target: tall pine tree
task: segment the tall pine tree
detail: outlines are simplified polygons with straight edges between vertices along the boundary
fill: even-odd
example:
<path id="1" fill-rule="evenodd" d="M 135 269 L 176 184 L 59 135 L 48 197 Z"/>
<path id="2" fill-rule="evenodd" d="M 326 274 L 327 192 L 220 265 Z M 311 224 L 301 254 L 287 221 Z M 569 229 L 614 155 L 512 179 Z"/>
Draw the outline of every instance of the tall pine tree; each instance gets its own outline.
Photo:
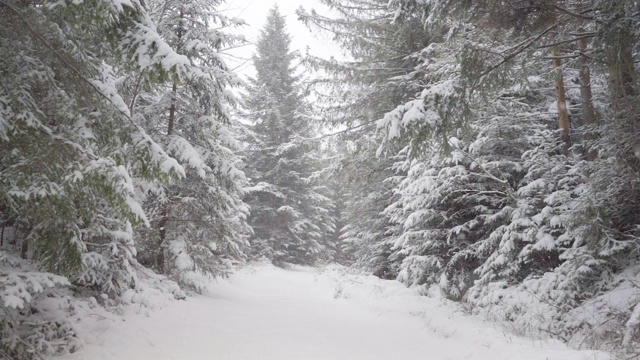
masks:
<path id="1" fill-rule="evenodd" d="M 68 323 L 60 318 L 43 318 L 43 302 L 48 296 L 44 290 L 71 284 L 114 297 L 136 284 L 133 226 L 150 224 L 135 196 L 132 178 L 137 177 L 159 182 L 183 173 L 183 168 L 173 159 L 134 122 L 118 88 L 114 68 L 126 68 L 133 72 L 145 72 L 151 79 L 149 86 L 175 73 L 182 60 L 158 34 L 142 1 L 37 2 L 0 1 L 0 201 L 0 217 L 11 219 L 16 233 L 14 244 L 23 259 L 18 258 L 6 242 L 0 241 L 0 265 L 3 269 L 0 281 L 0 355 L 15 359 L 42 358 L 41 354 L 57 353 L 73 347 L 76 337 Z"/>
<path id="2" fill-rule="evenodd" d="M 253 183 L 247 200 L 251 207 L 250 224 L 255 232 L 250 241 L 256 256 L 265 256 L 277 264 L 285 262 L 311 264 L 331 256 L 333 245 L 327 242 L 334 227 L 331 215 L 331 200 L 325 196 L 327 188 L 319 183 L 317 173 L 321 161 L 316 142 L 305 140 L 312 137 L 313 129 L 308 112 L 308 106 L 303 97 L 301 84 L 295 73 L 292 63 L 294 55 L 290 50 L 290 38 L 285 29 L 285 20 L 276 7 L 271 9 L 257 45 L 257 53 L 254 58 L 256 77 L 250 81 L 246 103 L 253 123 L 253 140 L 248 148 L 248 174 Z"/>
<path id="3" fill-rule="evenodd" d="M 307 57 L 306 62 L 327 76 L 320 87 L 316 87 L 318 102 L 324 120 L 330 124 L 348 128 L 341 137 L 341 153 L 338 176 L 345 198 L 345 209 L 341 213 L 343 226 L 340 230 L 345 253 L 353 257 L 353 262 L 377 275 L 390 279 L 397 275 L 400 258 L 391 258 L 393 245 L 398 234 L 397 226 L 390 223 L 390 212 L 382 213 L 395 202 L 394 186 L 407 173 L 393 164 L 406 157 L 403 147 L 386 148 L 384 156 L 376 156 L 383 133 L 377 130 L 376 123 L 391 111 L 413 99 L 421 90 L 425 77 L 422 69 L 418 67 L 423 56 L 420 52 L 431 42 L 431 36 L 423 28 L 420 18 L 415 16 L 406 16 L 400 21 L 395 21 L 397 15 L 395 9 L 389 7 L 387 0 L 348 0 L 340 1 L 322 0 L 323 4 L 332 10 L 331 17 L 325 16 L 313 10 L 299 9 L 298 17 L 314 31 L 326 32 L 339 44 L 349 56 L 349 61 L 328 60 L 315 57 Z"/>
<path id="4" fill-rule="evenodd" d="M 228 69 L 220 54 L 221 49 L 235 45 L 241 38 L 227 32 L 229 28 L 237 27 L 241 23 L 226 17 L 217 10 L 223 2 L 219 0 L 194 1 L 152 0 L 148 4 L 152 18 L 158 25 L 158 32 L 185 60 L 178 73 L 150 91 L 144 88 L 145 73 L 136 73 L 129 77 L 127 87 L 133 116 L 166 151 L 184 167 L 186 177 L 167 186 L 141 181 L 138 184 L 153 226 L 152 230 L 140 232 L 140 261 L 196 290 L 202 286 L 199 275 L 218 276 L 228 273 L 234 263 L 244 259 L 248 245 L 247 236 L 250 232 L 246 222 L 247 208 L 242 199 L 245 176 L 237 167 L 239 160 L 235 153 L 238 144 L 230 130 L 232 120 L 228 108 L 235 105 L 236 100 L 227 89 L 239 82 L 235 74 Z"/>

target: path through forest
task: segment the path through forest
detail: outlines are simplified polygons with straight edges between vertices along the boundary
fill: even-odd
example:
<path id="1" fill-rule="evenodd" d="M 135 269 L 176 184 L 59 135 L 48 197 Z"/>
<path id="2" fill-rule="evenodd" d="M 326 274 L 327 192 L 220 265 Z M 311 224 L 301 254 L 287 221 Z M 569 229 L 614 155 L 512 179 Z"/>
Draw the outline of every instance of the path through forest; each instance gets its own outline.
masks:
<path id="1" fill-rule="evenodd" d="M 497 327 L 461 313 L 441 300 L 422 296 L 394 281 L 385 281 L 369 276 L 350 274 L 340 267 L 322 270 L 302 268 L 284 270 L 268 266 L 259 266 L 242 270 L 230 279 L 212 285 L 212 290 L 205 296 L 188 297 L 186 301 L 169 301 L 152 311 L 138 305 L 131 305 L 124 309 L 124 315 L 94 316 L 83 317 L 81 336 L 85 344 L 81 352 L 64 356 L 65 360 L 89 359 L 93 360 L 108 359 L 176 359 L 185 360 L 208 359 L 303 360 L 307 359 L 356 360 L 405 360 L 421 359 L 438 360 L 461 359 L 521 360 L 534 359 L 608 359 L 603 353 L 571 350 L 557 342 L 526 339 L 508 335 Z"/>

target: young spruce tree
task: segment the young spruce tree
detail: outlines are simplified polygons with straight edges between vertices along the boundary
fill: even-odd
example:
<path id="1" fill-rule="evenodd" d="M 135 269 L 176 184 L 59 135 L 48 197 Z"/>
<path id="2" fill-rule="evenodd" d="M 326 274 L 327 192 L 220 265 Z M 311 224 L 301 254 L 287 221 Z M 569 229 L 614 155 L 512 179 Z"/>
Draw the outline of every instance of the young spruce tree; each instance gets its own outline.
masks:
<path id="1" fill-rule="evenodd" d="M 285 20 L 276 7 L 271 9 L 257 45 L 257 53 L 254 58 L 256 77 L 250 81 L 246 103 L 253 121 L 254 138 L 248 149 L 248 173 L 254 185 L 251 189 L 247 200 L 251 207 L 250 223 L 254 231 L 251 241 L 254 254 L 268 258 L 277 264 L 285 262 L 311 264 L 331 256 L 333 245 L 327 242 L 334 227 L 331 215 L 331 200 L 324 195 L 326 187 L 319 184 L 316 174 L 321 162 L 315 142 L 306 140 L 312 136 L 313 127 L 306 113 L 308 106 L 303 97 L 300 81 L 296 76 L 292 64 L 295 55 L 289 50 L 290 38 L 285 29 Z"/>

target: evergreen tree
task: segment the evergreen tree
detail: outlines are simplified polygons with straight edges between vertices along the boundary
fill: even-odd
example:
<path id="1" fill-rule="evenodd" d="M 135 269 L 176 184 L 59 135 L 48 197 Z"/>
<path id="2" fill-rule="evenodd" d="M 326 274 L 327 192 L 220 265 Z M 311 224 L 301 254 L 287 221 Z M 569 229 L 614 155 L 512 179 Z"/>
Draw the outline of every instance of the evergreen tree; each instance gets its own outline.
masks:
<path id="1" fill-rule="evenodd" d="M 63 321 L 32 319 L 31 315 L 39 313 L 38 294 L 49 288 L 73 284 L 114 297 L 136 283 L 133 226 L 150 224 L 135 195 L 132 177 L 163 181 L 183 173 L 183 168 L 176 162 L 134 122 L 121 94 L 116 87 L 115 68 L 121 67 L 151 74 L 152 78 L 159 79 L 175 74 L 181 59 L 159 36 L 140 2 L 99 1 L 42 3 L 4 0 L 0 4 L 0 181 L 0 212 L 15 221 L 19 236 L 16 240 L 22 257 L 31 261 L 18 260 L 5 249 L 0 249 L 0 263 L 9 267 L 0 284 L 0 350 L 14 358 L 27 358 L 64 349 L 73 337 L 69 325 Z"/>
<path id="2" fill-rule="evenodd" d="M 168 186 L 147 182 L 142 179 L 138 182 L 140 196 L 145 200 L 145 207 L 152 221 L 153 230 L 141 232 L 139 244 L 142 250 L 140 256 L 142 262 L 151 266 L 159 272 L 169 275 L 182 284 L 198 290 L 202 285 L 197 275 L 218 276 L 227 274 L 235 263 L 244 260 L 248 246 L 247 238 L 250 231 L 246 223 L 247 207 L 242 200 L 245 175 L 238 169 L 239 159 L 234 153 L 240 147 L 230 130 L 233 121 L 228 110 L 237 103 L 229 90 L 230 86 L 238 85 L 239 80 L 227 67 L 219 51 L 238 43 L 239 37 L 224 31 L 241 24 L 236 20 L 228 19 L 217 10 L 222 0 L 192 1 L 152 0 L 147 3 L 152 18 L 157 25 L 159 33 L 184 60 L 175 76 L 150 89 L 143 85 L 149 81 L 144 73 L 132 73 L 124 85 L 129 91 L 131 110 L 135 118 L 162 147 L 184 167 L 186 177 L 173 182 Z"/>
<path id="3" fill-rule="evenodd" d="M 290 50 L 290 37 L 285 30 L 285 20 L 276 7 L 270 10 L 266 24 L 257 43 L 257 53 L 254 58 L 256 77 L 250 81 L 246 102 L 253 124 L 253 138 L 247 150 L 248 173 L 253 185 L 247 200 L 251 207 L 250 223 L 254 232 L 250 242 L 256 255 L 267 257 L 277 264 L 285 262 L 311 264 L 324 259 L 329 259 L 333 250 L 333 244 L 327 242 L 334 227 L 331 212 L 332 205 L 325 186 L 321 183 L 317 172 L 322 163 L 317 142 L 309 141 L 314 135 L 314 127 L 308 114 L 308 105 L 304 98 L 301 85 L 292 63 L 294 55 Z"/>
<path id="4" fill-rule="evenodd" d="M 387 279 L 394 279 L 398 273 L 398 260 L 391 257 L 393 245 L 398 233 L 397 228 L 385 211 L 397 199 L 394 191 L 397 181 L 402 177 L 397 177 L 394 167 L 394 159 L 378 159 L 374 156 L 377 143 L 373 136 L 364 136 L 351 144 L 353 148 L 345 154 L 345 165 L 340 169 L 339 178 L 344 187 L 345 199 L 345 209 L 342 213 L 342 221 L 344 225 L 341 230 L 344 252 L 350 255 L 354 264 L 369 271 L 376 276 Z"/>
<path id="5" fill-rule="evenodd" d="M 182 168 L 161 149 L 144 131 L 132 122 L 128 109 L 115 86 L 113 66 L 105 62 L 106 53 L 122 53 L 119 65 L 147 71 L 160 78 L 177 70 L 175 53 L 159 38 L 142 6 L 136 1 L 124 7 L 118 3 L 101 2 L 88 7 L 67 3 L 45 8 L 25 3 L 8 5 L 1 15 L 6 17 L 2 39 L 3 54 L 2 121 L 3 136 L 2 207 L 20 220 L 21 231 L 26 234 L 23 246 L 50 271 L 76 278 L 83 284 L 97 285 L 107 292 L 117 292 L 133 279 L 127 264 L 134 255 L 132 225 L 149 223 L 136 200 L 132 184 L 133 174 L 148 179 L 160 179 L 182 172 Z M 106 33 L 110 42 L 96 41 L 89 34 Z M 23 44 L 24 52 L 16 51 L 16 44 Z M 110 15 L 105 17 L 97 16 L 103 11 Z"/>
<path id="6" fill-rule="evenodd" d="M 324 2 L 338 14 L 332 17 L 299 12 L 305 22 L 329 31 L 355 59 L 354 63 L 311 61 L 331 73 L 339 91 L 326 110 L 357 133 L 372 120 L 382 132 L 379 155 L 407 155 L 406 161 L 395 167 L 397 182 L 392 175 L 367 186 L 379 194 L 383 183 L 394 183 L 392 200 L 380 218 L 372 213 L 364 216 L 385 221 L 392 235 L 374 244 L 391 244 L 387 259 L 395 263 L 400 279 L 411 285 L 438 283 L 445 296 L 470 303 L 506 319 L 565 337 L 581 330 L 605 325 L 597 320 L 615 313 L 618 321 L 607 321 L 606 328 L 626 343 L 637 338 L 640 309 L 637 297 L 620 306 L 607 297 L 614 291 L 629 291 L 627 279 L 637 273 L 637 193 L 638 166 L 637 133 L 639 19 L 637 2 L 565 0 L 474 2 L 458 0 L 396 0 L 389 2 L 341 0 Z M 390 61 L 383 51 L 406 43 L 400 39 L 426 40 L 397 58 L 412 64 L 410 70 Z M 394 43 L 385 42 L 385 31 L 414 23 Z M 358 84 L 358 79 L 378 79 L 360 87 L 344 87 L 345 80 Z M 399 84 L 391 96 L 384 89 Z M 392 70 L 398 70 L 394 77 L 384 75 Z M 365 104 L 385 104 L 373 109 Z M 583 335 L 593 340 L 595 332 Z M 370 256 L 360 248 L 359 256 Z M 594 312 L 598 316 L 579 315 Z M 547 309 L 534 314 L 536 308 Z"/>
<path id="7" fill-rule="evenodd" d="M 340 141 L 347 144 L 341 148 L 340 163 L 336 165 L 345 196 L 345 210 L 341 213 L 344 226 L 341 233 L 346 253 L 353 257 L 352 261 L 375 274 L 387 278 L 394 278 L 397 274 L 401 258 L 391 258 L 393 245 L 398 235 L 398 228 L 383 211 L 397 200 L 394 190 L 397 183 L 407 173 L 393 165 L 404 160 L 406 153 L 401 153 L 402 147 L 384 149 L 384 153 L 377 154 L 381 139 L 376 124 L 399 105 L 411 100 L 420 89 L 423 73 L 416 67 L 420 62 L 421 56 L 420 51 L 429 44 L 431 37 L 427 32 L 421 31 L 422 27 L 419 17 L 408 17 L 403 21 L 394 21 L 396 14 L 383 0 L 348 1 L 322 1 L 336 14 L 336 18 L 327 17 L 312 11 L 298 10 L 299 18 L 314 30 L 326 31 L 340 44 L 352 60 L 348 61 L 327 60 L 307 56 L 306 63 L 324 74 L 328 74 L 328 78 L 318 80 L 317 92 L 319 113 L 327 125 L 346 127 Z"/>

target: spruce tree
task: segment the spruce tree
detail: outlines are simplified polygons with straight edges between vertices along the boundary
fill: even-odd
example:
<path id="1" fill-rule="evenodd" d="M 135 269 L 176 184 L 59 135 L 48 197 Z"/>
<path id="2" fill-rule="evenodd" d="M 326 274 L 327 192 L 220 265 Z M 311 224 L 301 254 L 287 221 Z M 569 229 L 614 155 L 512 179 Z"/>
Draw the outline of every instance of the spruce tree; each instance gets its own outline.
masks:
<path id="1" fill-rule="evenodd" d="M 409 175 L 394 188 L 398 200 L 383 213 L 401 229 L 389 257 L 401 260 L 400 279 L 412 285 L 438 283 L 446 296 L 468 302 L 517 324 L 538 327 L 546 332 L 569 338 L 577 331 L 604 326 L 619 341 L 628 343 L 638 337 L 640 298 L 634 297 L 623 307 L 612 301 L 612 293 L 631 289 L 626 280 L 637 273 L 638 188 L 634 185 L 638 179 L 638 66 L 638 2 L 628 1 L 508 1 L 476 3 L 458 0 L 429 1 L 399 0 L 365 8 L 394 13 L 393 24 L 419 18 L 422 25 L 409 32 L 408 39 L 425 30 L 432 36 L 432 43 L 414 52 L 414 73 L 421 76 L 414 95 L 396 104 L 396 108 L 378 117 L 377 126 L 383 130 L 383 153 L 397 154 L 399 149 L 407 152 L 409 161 L 402 167 Z M 308 18 L 326 28 L 337 27 L 336 38 L 346 38 L 345 50 L 360 50 L 380 39 L 366 32 L 352 36 L 369 23 L 364 21 L 349 23 L 344 16 L 332 20 L 312 13 Z M 325 1 L 341 14 L 362 13 L 361 4 L 374 1 Z M 615 321 L 598 321 L 617 313 Z M 598 338 L 594 332 L 583 334 L 590 339 Z"/>
<path id="2" fill-rule="evenodd" d="M 275 6 L 270 12 L 257 44 L 257 53 L 254 58 L 256 77 L 250 80 L 246 102 L 252 122 L 253 139 L 247 149 L 248 175 L 253 183 L 247 200 L 251 207 L 250 223 L 254 232 L 251 241 L 253 252 L 259 256 L 265 256 L 277 264 L 285 262 L 311 264 L 330 257 L 333 245 L 328 243 L 333 227 L 330 199 L 326 195 L 328 190 L 319 181 L 317 172 L 322 162 L 318 150 L 318 143 L 308 140 L 313 137 L 314 127 L 308 115 L 308 105 L 304 98 L 300 80 L 296 75 L 293 65 L 294 55 L 290 50 L 290 37 L 286 31 L 284 18 Z"/>
<path id="3" fill-rule="evenodd" d="M 314 31 L 328 32 L 350 57 L 349 61 L 328 60 L 316 57 L 306 57 L 306 63 L 319 70 L 317 75 L 328 77 L 318 82 L 322 85 L 316 88 L 319 114 L 327 124 L 346 128 L 339 141 L 345 145 L 340 147 L 340 163 L 334 165 L 345 197 L 345 209 L 341 212 L 343 227 L 340 231 L 346 253 L 353 257 L 351 261 L 375 274 L 385 278 L 393 278 L 397 275 L 401 256 L 391 257 L 395 253 L 392 249 L 398 235 L 398 226 L 390 222 L 390 212 L 384 211 L 397 200 L 394 190 L 399 180 L 407 173 L 394 165 L 406 156 L 400 153 L 403 146 L 385 149 L 378 154 L 383 133 L 377 130 L 377 124 L 388 113 L 412 99 L 416 92 L 420 91 L 424 75 L 417 66 L 421 60 L 420 52 L 430 43 L 431 37 L 423 28 L 419 17 L 407 16 L 401 21 L 394 21 L 397 13 L 383 0 L 358 0 L 328 1 L 322 3 L 333 10 L 334 18 L 324 16 L 314 11 L 298 10 L 299 18 Z"/>
<path id="4" fill-rule="evenodd" d="M 181 284 L 197 290 L 203 285 L 200 275 L 217 276 L 228 274 L 234 264 L 245 259 L 248 244 L 247 237 L 250 232 L 246 222 L 247 206 L 242 200 L 245 175 L 238 169 L 239 159 L 236 154 L 239 144 L 230 130 L 233 120 L 228 110 L 237 103 L 229 88 L 239 84 L 238 78 L 226 65 L 220 53 L 226 47 L 234 46 L 240 39 L 229 31 L 241 24 L 236 20 L 228 18 L 218 11 L 221 0 L 193 1 L 151 0 L 148 4 L 151 17 L 157 25 L 159 34 L 183 59 L 175 76 L 152 88 L 143 86 L 150 80 L 140 73 L 129 74 L 125 87 L 129 92 L 131 109 L 135 120 L 185 168 L 185 176 L 166 185 L 138 180 L 139 194 L 151 219 L 151 230 L 144 229 L 139 233 L 140 261 L 161 273 L 169 275 Z"/>
<path id="5" fill-rule="evenodd" d="M 48 270 L 110 293 L 117 293 L 135 280 L 129 265 L 135 254 L 132 236 L 132 226 L 148 224 L 148 220 L 135 198 L 132 180 L 133 176 L 161 180 L 182 172 L 182 168 L 159 147 L 144 130 L 135 124 L 116 84 L 115 67 L 122 67 L 147 72 L 157 79 L 175 72 L 179 62 L 175 53 L 156 33 L 145 9 L 137 2 L 124 5 L 107 1 L 86 6 L 63 2 L 49 8 L 27 3 L 4 4 L 2 13 L 3 35 L 0 42 L 3 83 L 0 88 L 2 169 L 0 176 L 1 208 L 19 221 L 26 256 L 31 254 Z M 92 34 L 109 35 L 99 41 Z M 108 55 L 120 54 L 117 60 Z"/>
<path id="6" fill-rule="evenodd" d="M 7 246 L 0 250 L 0 264 L 4 270 L 0 287 L 0 352 L 12 358 L 27 358 L 68 350 L 75 337 L 71 328 L 64 320 L 38 317 L 44 290 L 74 284 L 78 289 L 95 291 L 113 298 L 136 284 L 134 226 L 150 224 L 136 197 L 132 178 L 161 181 L 182 174 L 183 168 L 174 160 L 133 121 L 122 94 L 117 88 L 116 69 L 123 68 L 146 73 L 155 81 L 175 74 L 181 58 L 160 38 L 142 2 L 92 1 L 82 4 L 70 1 L 40 3 L 2 0 L 0 7 L 0 185 L 0 216 L 13 219 L 17 234 L 15 241 L 22 259 L 18 259 Z"/>

